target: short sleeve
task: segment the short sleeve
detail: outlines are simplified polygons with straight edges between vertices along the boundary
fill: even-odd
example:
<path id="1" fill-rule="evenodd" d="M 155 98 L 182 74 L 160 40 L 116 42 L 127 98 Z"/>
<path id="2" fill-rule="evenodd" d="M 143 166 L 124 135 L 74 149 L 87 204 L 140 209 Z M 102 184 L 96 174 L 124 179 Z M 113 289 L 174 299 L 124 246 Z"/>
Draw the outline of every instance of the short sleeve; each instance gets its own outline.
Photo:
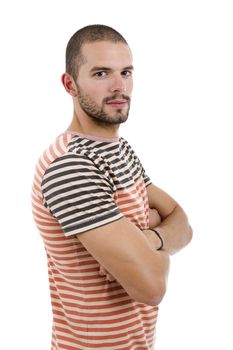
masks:
<path id="1" fill-rule="evenodd" d="M 64 231 L 65 236 L 76 235 L 92 229 L 97 228 L 115 221 L 123 217 L 116 204 L 114 198 L 114 191 L 110 182 L 105 173 L 101 172 L 93 161 L 86 156 L 71 153 L 67 153 L 54 161 L 45 172 L 42 183 L 42 192 L 44 200 L 44 204 L 58 221 Z"/>
<path id="2" fill-rule="evenodd" d="M 150 185 L 152 182 L 148 175 L 146 173 L 144 169 L 145 168 L 141 168 L 143 169 L 142 174 L 144 182 L 146 187 Z"/>
<path id="3" fill-rule="evenodd" d="M 124 141 L 124 142 L 127 146 L 129 150 L 129 152 L 133 155 L 135 163 L 138 167 L 138 170 L 144 181 L 144 183 L 146 187 L 152 183 L 151 179 L 149 177 L 146 173 L 144 167 L 143 167 L 141 162 L 139 158 L 136 154 L 135 152 L 129 143 L 125 140 Z"/>

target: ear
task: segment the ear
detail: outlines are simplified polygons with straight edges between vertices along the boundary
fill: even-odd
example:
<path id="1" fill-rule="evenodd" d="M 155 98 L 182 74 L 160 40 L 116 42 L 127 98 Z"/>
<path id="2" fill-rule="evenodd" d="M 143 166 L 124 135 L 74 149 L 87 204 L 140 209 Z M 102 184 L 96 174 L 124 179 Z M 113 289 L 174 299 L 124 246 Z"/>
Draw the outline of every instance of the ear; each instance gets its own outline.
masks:
<path id="1" fill-rule="evenodd" d="M 77 95 L 77 89 L 74 81 L 71 75 L 67 73 L 64 73 L 61 78 L 62 83 L 65 89 L 72 97 L 76 97 Z"/>

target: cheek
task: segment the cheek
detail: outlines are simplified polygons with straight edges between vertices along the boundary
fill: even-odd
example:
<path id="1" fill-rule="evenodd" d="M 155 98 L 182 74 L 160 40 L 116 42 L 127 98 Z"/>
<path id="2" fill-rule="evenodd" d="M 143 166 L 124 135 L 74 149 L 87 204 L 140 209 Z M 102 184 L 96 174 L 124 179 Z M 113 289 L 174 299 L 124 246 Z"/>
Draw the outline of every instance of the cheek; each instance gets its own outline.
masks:
<path id="1" fill-rule="evenodd" d="M 94 97 L 92 98 L 100 99 L 101 97 L 106 95 L 106 92 L 108 88 L 107 84 L 102 82 L 92 82 L 92 84 L 91 84 L 87 87 L 90 95 Z"/>
<path id="2" fill-rule="evenodd" d="M 133 80 L 131 79 L 132 80 L 128 80 L 127 83 L 127 91 L 130 95 L 133 89 Z"/>
<path id="3" fill-rule="evenodd" d="M 83 91 L 88 98 L 98 104 L 101 104 L 104 96 L 104 92 L 102 92 L 101 86 L 100 86 L 97 84 L 87 84 L 86 82 L 85 87 L 83 83 Z"/>

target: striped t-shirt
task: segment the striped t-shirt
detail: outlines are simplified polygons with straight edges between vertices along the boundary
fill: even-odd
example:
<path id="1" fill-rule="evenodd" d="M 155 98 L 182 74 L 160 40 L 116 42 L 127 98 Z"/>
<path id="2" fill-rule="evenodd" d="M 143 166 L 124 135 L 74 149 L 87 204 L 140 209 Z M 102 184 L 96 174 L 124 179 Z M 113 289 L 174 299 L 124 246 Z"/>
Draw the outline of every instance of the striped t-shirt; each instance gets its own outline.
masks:
<path id="1" fill-rule="evenodd" d="M 32 191 L 33 215 L 44 243 L 48 261 L 48 270 L 53 316 L 52 339 L 52 350 L 76 350 L 81 349 L 120 350 L 152 349 L 155 335 L 155 325 L 157 317 L 158 308 L 137 302 L 131 298 L 117 281 L 111 282 L 107 281 L 105 277 L 99 275 L 99 263 L 91 256 L 78 239 L 78 234 L 106 225 L 126 216 L 133 223 L 142 230 L 148 228 L 149 217 L 148 202 L 146 187 L 151 183 L 136 155 L 126 140 L 121 137 L 113 139 L 100 139 L 68 131 L 58 136 L 55 141 L 43 154 L 38 161 L 36 168 Z"/>

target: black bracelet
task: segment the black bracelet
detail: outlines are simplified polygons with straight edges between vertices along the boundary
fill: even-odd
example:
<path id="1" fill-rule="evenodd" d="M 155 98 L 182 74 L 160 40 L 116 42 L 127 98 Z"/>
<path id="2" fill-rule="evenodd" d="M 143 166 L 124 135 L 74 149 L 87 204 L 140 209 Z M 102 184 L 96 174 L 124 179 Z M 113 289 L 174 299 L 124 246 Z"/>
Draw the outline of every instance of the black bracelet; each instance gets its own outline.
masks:
<path id="1" fill-rule="evenodd" d="M 151 230 L 159 237 L 159 238 L 161 242 L 161 244 L 159 248 L 156 250 L 162 250 L 164 245 L 164 244 L 163 240 L 160 234 L 157 230 L 150 228 L 148 229 Z"/>

